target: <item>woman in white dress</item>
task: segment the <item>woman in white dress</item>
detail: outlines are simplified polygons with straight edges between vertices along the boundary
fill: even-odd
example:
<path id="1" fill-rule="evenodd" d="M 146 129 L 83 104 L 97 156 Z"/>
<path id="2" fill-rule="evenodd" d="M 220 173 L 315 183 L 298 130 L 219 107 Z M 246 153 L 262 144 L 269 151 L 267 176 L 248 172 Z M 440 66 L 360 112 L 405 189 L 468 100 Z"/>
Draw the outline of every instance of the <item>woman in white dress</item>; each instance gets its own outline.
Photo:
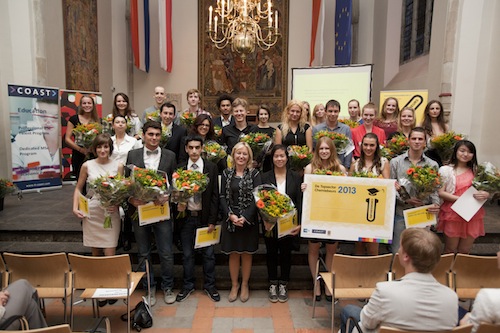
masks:
<path id="1" fill-rule="evenodd" d="M 91 148 L 93 152 L 98 158 L 86 161 L 82 166 L 79 179 L 74 192 L 73 203 L 73 211 L 74 215 L 83 220 L 83 240 L 84 246 L 91 247 L 93 256 L 99 256 L 103 254 L 107 256 L 115 255 L 115 250 L 117 245 L 120 232 L 120 220 L 117 206 L 111 208 L 107 208 L 112 220 L 112 228 L 104 228 L 105 211 L 98 199 L 90 189 L 89 194 L 89 216 L 85 217 L 83 213 L 79 210 L 79 197 L 85 184 L 93 181 L 101 176 L 123 174 L 123 165 L 117 161 L 110 158 L 113 148 L 113 143 L 109 134 L 99 134 L 95 139 Z"/>

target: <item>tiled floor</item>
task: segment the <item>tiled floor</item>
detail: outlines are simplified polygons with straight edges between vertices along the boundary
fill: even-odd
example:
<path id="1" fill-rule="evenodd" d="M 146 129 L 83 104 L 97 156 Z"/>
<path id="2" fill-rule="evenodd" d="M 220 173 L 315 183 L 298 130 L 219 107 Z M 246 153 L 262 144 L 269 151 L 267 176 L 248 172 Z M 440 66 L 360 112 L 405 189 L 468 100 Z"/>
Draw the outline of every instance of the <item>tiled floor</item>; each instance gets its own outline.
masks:
<path id="1" fill-rule="evenodd" d="M 245 304 L 238 300 L 232 303 L 227 301 L 228 291 L 221 291 L 221 302 L 212 302 L 203 291 L 195 291 L 185 302 L 167 305 L 163 302 L 162 293 L 158 293 L 157 304 L 153 307 L 154 315 L 154 326 L 143 332 L 150 333 L 168 332 L 173 333 L 203 332 L 220 333 L 283 333 L 330 332 L 330 319 L 331 303 L 327 303 L 324 299 L 317 304 L 315 320 L 311 318 L 312 310 L 312 304 L 310 292 L 296 291 L 290 291 L 288 303 L 272 303 L 268 301 L 266 290 L 251 291 L 250 298 Z M 120 301 L 115 304 L 101 308 L 101 316 L 108 316 L 111 320 L 112 332 L 126 332 L 126 323 L 120 320 L 120 315 L 126 312 L 126 306 Z M 89 301 L 75 306 L 75 328 L 84 329 L 91 322 L 92 310 L 91 303 Z M 63 315 L 61 300 L 47 302 L 47 317 L 49 325 L 61 323 Z M 143 291 L 139 290 L 134 293 L 131 304 L 136 305 L 139 301 Z M 338 310 L 335 323 L 338 327 Z"/>

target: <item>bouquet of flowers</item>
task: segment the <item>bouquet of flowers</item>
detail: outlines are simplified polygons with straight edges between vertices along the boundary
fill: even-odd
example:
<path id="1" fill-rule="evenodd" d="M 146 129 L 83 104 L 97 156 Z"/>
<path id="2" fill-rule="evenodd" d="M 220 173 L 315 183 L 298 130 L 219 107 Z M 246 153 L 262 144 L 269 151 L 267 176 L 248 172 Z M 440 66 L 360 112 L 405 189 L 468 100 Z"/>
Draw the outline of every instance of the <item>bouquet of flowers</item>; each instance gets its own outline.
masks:
<path id="1" fill-rule="evenodd" d="M 112 228 L 112 222 L 110 214 L 108 210 L 111 207 L 120 205 L 127 200 L 130 195 L 131 183 L 130 179 L 119 175 L 114 176 L 106 175 L 98 178 L 89 184 L 96 194 L 102 207 L 104 208 L 105 216 L 103 227 L 106 228 Z"/>
<path id="2" fill-rule="evenodd" d="M 195 197 L 201 195 L 201 193 L 205 191 L 208 184 L 209 180 L 207 175 L 201 172 L 193 170 L 185 170 L 179 167 L 172 176 L 173 182 L 172 201 L 176 203 L 183 204 L 187 204 L 188 198 Z M 181 218 L 186 216 L 185 210 L 178 213 L 177 218 Z"/>
<path id="3" fill-rule="evenodd" d="M 394 155 L 392 151 L 388 148 L 384 146 L 380 146 L 380 152 L 381 156 L 387 158 L 389 160 L 391 160 L 392 159 Z"/>
<path id="4" fill-rule="evenodd" d="M 256 133 L 251 133 L 241 136 L 239 141 L 244 142 L 248 144 L 252 150 L 253 154 L 253 159 L 258 160 L 261 156 L 267 152 L 272 143 L 271 137 L 265 133 L 255 132 Z"/>
<path id="5" fill-rule="evenodd" d="M 435 149 L 439 155 L 443 162 L 443 164 L 448 164 L 449 161 L 453 152 L 453 148 L 458 141 L 465 139 L 464 135 L 453 132 L 455 131 L 450 131 L 450 132 L 439 135 L 431 139 L 431 147 Z"/>
<path id="6" fill-rule="evenodd" d="M 166 175 L 162 175 L 155 171 L 150 169 L 146 169 L 133 166 L 133 171 L 131 179 L 132 183 L 130 194 L 129 195 L 146 202 L 154 201 L 162 196 L 167 193 L 168 189 L 168 182 Z M 137 210 L 132 217 L 135 220 L 137 220 L 138 216 Z"/>
<path id="7" fill-rule="evenodd" d="M 112 135 L 114 134 L 113 125 L 113 118 L 114 120 L 113 114 L 109 114 L 104 117 L 103 117 L 101 121 L 102 127 L 102 132 L 105 133 Z"/>
<path id="8" fill-rule="evenodd" d="M 407 178 L 411 184 L 412 184 L 416 191 L 418 199 L 423 200 L 427 198 L 431 194 L 439 188 L 441 187 L 441 182 L 440 175 L 437 170 L 433 167 L 428 165 L 420 166 L 411 165 L 407 172 Z"/>
<path id="9" fill-rule="evenodd" d="M 164 128 L 162 128 L 161 136 L 160 141 L 160 145 L 161 147 L 165 147 L 165 145 L 167 145 L 172 135 L 172 132 L 170 131 L 168 131 Z"/>
<path id="10" fill-rule="evenodd" d="M 79 124 L 73 129 L 73 133 L 75 137 L 75 142 L 79 147 L 89 148 L 92 144 L 93 141 L 98 134 L 102 132 L 102 128 L 100 124 L 96 123 L 89 123 L 87 124 Z"/>
<path id="11" fill-rule="evenodd" d="M 311 162 L 313 154 L 309 151 L 309 147 L 305 146 L 292 145 L 287 148 L 289 156 L 290 165 L 291 169 L 296 170 L 302 170 Z"/>
<path id="12" fill-rule="evenodd" d="M 214 126 L 214 131 L 217 138 L 221 137 L 222 133 L 222 128 L 219 126 Z"/>
<path id="13" fill-rule="evenodd" d="M 253 192 L 256 205 L 263 220 L 266 231 L 266 236 L 270 236 L 272 230 L 280 217 L 281 218 L 296 214 L 295 205 L 289 196 L 279 192 L 274 185 L 263 184 L 256 187 Z"/>
<path id="14" fill-rule="evenodd" d="M 180 119 L 180 121 L 182 125 L 183 125 L 187 128 L 190 129 L 194 123 L 196 117 L 195 114 L 194 114 L 189 111 L 185 111 L 181 114 Z"/>
<path id="15" fill-rule="evenodd" d="M 393 158 L 404 153 L 405 152 L 409 149 L 409 142 L 407 137 L 403 134 L 397 134 L 399 135 L 395 135 L 389 140 L 387 140 L 386 145 L 390 153 L 390 158 Z"/>
<path id="16" fill-rule="evenodd" d="M 491 194 L 496 194 L 500 193 L 500 172 L 491 162 L 485 162 L 478 166 L 476 175 L 473 180 L 472 185 L 478 190 L 483 190 L 488 192 Z"/>
<path id="17" fill-rule="evenodd" d="M 348 146 L 352 144 L 352 140 L 351 140 L 345 135 L 341 133 L 334 132 L 326 130 L 322 130 L 317 132 L 314 136 L 314 138 L 316 141 L 322 137 L 326 136 L 330 138 L 333 142 L 336 148 L 338 154 L 343 154 Z"/>
<path id="18" fill-rule="evenodd" d="M 356 171 L 352 173 L 352 177 L 370 178 L 383 178 L 383 176 L 381 175 L 376 175 L 375 173 L 367 171 Z"/>
<path id="19" fill-rule="evenodd" d="M 358 121 L 354 121 L 346 118 L 344 119 L 339 119 L 338 121 L 342 123 L 343 123 L 348 126 L 352 129 L 358 127 L 360 125 Z"/>
<path id="20" fill-rule="evenodd" d="M 206 141 L 203 146 L 202 149 L 202 154 L 203 152 L 205 158 L 210 161 L 216 164 L 222 159 L 227 156 L 226 150 L 226 146 L 222 146 L 218 143 L 214 141 Z"/>
<path id="21" fill-rule="evenodd" d="M 19 195 L 20 191 L 16 185 L 12 182 L 6 179 L 2 178 L 0 178 L 0 198 L 3 198 L 10 194 L 18 193 Z"/>
<path id="22" fill-rule="evenodd" d="M 154 110 L 156 111 L 148 112 L 146 114 L 146 121 L 150 120 L 158 122 L 161 122 L 161 119 L 159 110 Z"/>
<path id="23" fill-rule="evenodd" d="M 346 176 L 346 174 L 342 172 L 338 171 L 334 171 L 327 169 L 317 169 L 313 171 L 313 174 L 317 175 L 321 175 L 338 176 Z"/>

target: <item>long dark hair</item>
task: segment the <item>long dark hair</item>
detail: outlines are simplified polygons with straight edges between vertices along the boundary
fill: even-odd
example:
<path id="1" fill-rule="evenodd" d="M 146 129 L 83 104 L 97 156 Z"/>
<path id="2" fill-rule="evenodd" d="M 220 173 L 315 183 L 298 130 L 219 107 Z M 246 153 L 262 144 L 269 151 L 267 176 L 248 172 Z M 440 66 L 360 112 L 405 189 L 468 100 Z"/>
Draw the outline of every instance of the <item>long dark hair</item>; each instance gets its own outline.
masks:
<path id="1" fill-rule="evenodd" d="M 437 100 L 431 100 L 427 105 L 424 112 L 424 119 L 422 123 L 422 127 L 426 130 L 427 135 L 432 136 L 433 132 L 432 127 L 431 118 L 429 114 L 430 106 L 435 103 L 439 105 L 440 109 L 440 113 L 437 118 L 437 120 L 439 127 L 443 130 L 441 131 L 446 132 L 446 122 L 444 116 L 444 110 L 443 106 L 441 102 Z"/>
<path id="2" fill-rule="evenodd" d="M 473 155 L 473 158 L 468 162 L 467 163 L 467 167 L 469 167 L 473 172 L 475 174 L 477 170 L 477 164 L 478 166 L 476 148 L 475 146 L 471 141 L 467 140 L 460 140 L 455 144 L 452 156 L 450 160 L 450 164 L 452 164 L 455 169 L 458 161 L 457 156 L 458 149 L 462 146 L 464 146 L 468 148 Z"/>
<path id="3" fill-rule="evenodd" d="M 117 98 L 120 96 L 124 99 L 127 104 L 127 108 L 125 110 L 125 116 L 131 117 L 133 111 L 131 108 L 129 98 L 125 93 L 121 93 L 121 92 L 115 95 L 113 104 L 113 108 L 112 112 L 113 116 L 114 117 L 120 113 L 117 107 L 116 106 Z"/>
<path id="4" fill-rule="evenodd" d="M 376 141 L 376 147 L 373 158 L 373 165 L 377 167 L 376 168 L 378 174 L 381 174 L 381 159 L 380 146 L 378 138 L 378 136 L 373 133 L 370 132 L 365 134 L 361 142 L 360 153 L 360 158 L 358 164 L 358 170 L 362 170 L 366 165 L 365 164 L 365 154 L 362 147 L 364 139 L 366 138 L 371 139 L 375 139 Z"/>
<path id="5" fill-rule="evenodd" d="M 213 122 L 210 115 L 206 114 L 201 114 L 196 117 L 190 131 L 191 136 L 192 135 L 199 135 L 198 128 L 201 124 L 202 125 L 203 121 L 208 120 L 210 125 L 209 130 L 206 135 L 205 140 L 205 141 L 210 140 L 215 140 L 215 134 Z"/>

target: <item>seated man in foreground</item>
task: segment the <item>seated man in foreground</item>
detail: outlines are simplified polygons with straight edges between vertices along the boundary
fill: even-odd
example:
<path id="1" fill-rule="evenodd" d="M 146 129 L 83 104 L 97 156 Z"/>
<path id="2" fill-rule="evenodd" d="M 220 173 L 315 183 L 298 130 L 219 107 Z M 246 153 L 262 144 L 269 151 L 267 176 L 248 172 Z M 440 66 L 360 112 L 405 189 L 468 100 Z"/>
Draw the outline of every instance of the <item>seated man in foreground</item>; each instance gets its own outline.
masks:
<path id="1" fill-rule="evenodd" d="M 458 321 L 458 298 L 454 291 L 436 281 L 431 272 L 439 261 L 441 256 L 442 246 L 441 242 L 435 234 L 425 229 L 412 228 L 402 231 L 399 252 L 399 260 L 405 271 L 405 276 L 398 280 L 393 281 L 379 282 L 369 301 L 363 308 L 352 305 L 346 306 L 341 313 L 341 332 L 345 333 L 345 324 L 350 316 L 358 320 L 363 333 L 378 332 L 381 325 L 407 330 L 420 330 L 425 331 L 448 330 L 456 326 Z M 353 331 L 351 326 L 349 332 Z"/>

